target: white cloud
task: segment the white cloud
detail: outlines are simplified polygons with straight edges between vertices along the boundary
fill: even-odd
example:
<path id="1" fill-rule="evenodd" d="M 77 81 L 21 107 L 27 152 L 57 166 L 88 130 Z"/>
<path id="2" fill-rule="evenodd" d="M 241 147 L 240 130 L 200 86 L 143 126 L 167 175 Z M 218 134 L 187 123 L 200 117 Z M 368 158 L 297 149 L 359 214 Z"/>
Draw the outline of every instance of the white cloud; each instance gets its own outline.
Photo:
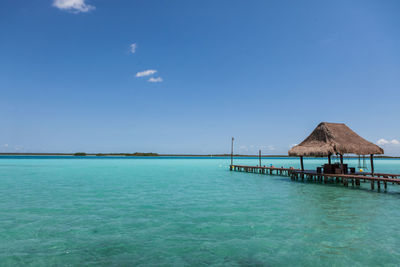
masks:
<path id="1" fill-rule="evenodd" d="M 385 155 L 392 156 L 400 156 L 400 140 L 396 139 L 393 139 L 390 141 L 386 139 L 382 138 L 375 142 L 382 147 L 385 151 Z"/>
<path id="2" fill-rule="evenodd" d="M 75 12 L 77 13 L 82 12 L 88 12 L 91 10 L 95 9 L 95 7 L 91 5 L 86 4 L 85 1 L 86 0 L 54 0 L 53 2 L 53 6 L 62 10 L 65 10 Z"/>
<path id="3" fill-rule="evenodd" d="M 289 148 L 291 148 L 298 145 L 299 144 L 294 143 L 296 144 L 293 144 L 289 145 Z"/>
<path id="4" fill-rule="evenodd" d="M 158 71 L 150 69 L 148 70 L 147 70 L 136 73 L 136 77 L 143 77 L 152 75 L 156 73 Z"/>
<path id="5" fill-rule="evenodd" d="M 135 53 L 137 48 L 137 44 L 135 43 L 134 43 L 130 45 L 130 51 L 133 55 Z"/>
<path id="6" fill-rule="evenodd" d="M 395 139 L 394 139 L 389 142 L 394 145 L 399 145 L 400 143 L 400 141 L 399 141 Z"/>
<path id="7" fill-rule="evenodd" d="M 384 145 L 389 144 L 389 141 L 385 139 L 382 138 L 378 140 L 377 143 L 379 145 Z"/>
<path id="8" fill-rule="evenodd" d="M 8 147 L 8 144 L 4 144 L 3 147 L 6 148 Z"/>
<path id="9" fill-rule="evenodd" d="M 156 77 L 158 78 L 150 77 L 152 78 L 149 78 L 148 82 L 157 83 L 157 82 L 161 82 L 164 80 L 160 77 Z"/>
<path id="10" fill-rule="evenodd" d="M 387 140 L 383 138 L 382 138 L 378 140 L 377 143 L 379 145 L 400 145 L 400 141 L 396 139 L 394 139 L 390 141 Z"/>

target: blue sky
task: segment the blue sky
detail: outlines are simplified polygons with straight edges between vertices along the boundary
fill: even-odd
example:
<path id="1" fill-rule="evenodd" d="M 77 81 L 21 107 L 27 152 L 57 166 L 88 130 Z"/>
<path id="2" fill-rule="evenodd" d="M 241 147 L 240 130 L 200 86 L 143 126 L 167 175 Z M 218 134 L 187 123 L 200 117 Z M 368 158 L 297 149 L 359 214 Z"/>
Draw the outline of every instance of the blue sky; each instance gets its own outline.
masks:
<path id="1" fill-rule="evenodd" d="M 400 95 L 400 1 L 224 1 L 152 1 L 66 0 L 5 0 L 0 3 L 0 152 L 133 152 L 137 151 L 167 153 L 229 153 L 230 137 L 235 136 L 237 153 L 256 153 L 260 147 L 264 154 L 286 154 L 290 146 L 303 140 L 320 121 L 343 122 L 368 140 L 381 143 L 387 154 L 400 155 L 399 99 Z"/>

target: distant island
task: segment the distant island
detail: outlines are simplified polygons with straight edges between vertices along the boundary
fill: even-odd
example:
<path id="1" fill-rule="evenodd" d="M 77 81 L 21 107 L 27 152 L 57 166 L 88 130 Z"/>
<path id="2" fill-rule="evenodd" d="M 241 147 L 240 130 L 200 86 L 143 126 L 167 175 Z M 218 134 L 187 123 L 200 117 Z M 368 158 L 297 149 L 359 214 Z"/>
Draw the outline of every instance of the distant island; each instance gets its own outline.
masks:
<path id="1" fill-rule="evenodd" d="M 68 153 L 13 153 L 1 152 L 0 156 L 2 155 L 7 156 L 5 155 L 24 156 L 58 156 L 90 156 L 109 157 L 116 156 L 121 157 L 125 156 L 130 157 L 230 157 L 230 154 L 162 154 L 150 152 L 121 153 L 88 153 L 84 152 Z M 276 157 L 283 158 L 296 158 L 286 155 L 262 155 L 261 158 L 272 158 Z M 253 157 L 258 158 L 258 155 L 234 154 L 233 157 Z M 400 158 L 400 156 L 390 156 L 376 155 L 375 158 L 393 158 L 395 159 Z M 344 158 L 358 158 L 358 156 L 344 156 Z M 314 156 L 309 158 L 315 158 Z"/>
<path id="2" fill-rule="evenodd" d="M 74 153 L 73 156 L 94 156 L 92 155 L 99 156 L 159 156 L 159 154 L 157 153 L 149 152 L 145 153 L 141 152 L 129 153 L 102 153 L 92 154 L 88 154 L 84 152 L 76 152 L 78 153 Z"/>
<path id="3" fill-rule="evenodd" d="M 99 153 L 95 155 L 98 156 L 149 156 L 153 157 L 155 156 L 159 156 L 159 154 L 157 153 L 149 152 L 145 153 L 141 152 L 136 152 L 134 153 Z"/>

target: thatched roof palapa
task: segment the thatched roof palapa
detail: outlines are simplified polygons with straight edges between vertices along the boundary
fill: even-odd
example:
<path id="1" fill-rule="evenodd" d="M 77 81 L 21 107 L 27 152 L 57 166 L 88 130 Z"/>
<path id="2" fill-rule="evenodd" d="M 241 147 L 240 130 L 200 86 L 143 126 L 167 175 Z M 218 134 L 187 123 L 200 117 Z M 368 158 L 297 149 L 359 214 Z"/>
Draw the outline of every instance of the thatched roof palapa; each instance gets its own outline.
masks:
<path id="1" fill-rule="evenodd" d="M 378 154 L 383 154 L 384 150 L 378 146 L 368 141 L 361 137 L 344 124 L 342 123 L 333 123 L 321 122 L 314 130 L 302 143 L 291 148 L 288 152 L 289 156 L 325 156 L 337 154 L 355 154 L 359 155 Z"/>

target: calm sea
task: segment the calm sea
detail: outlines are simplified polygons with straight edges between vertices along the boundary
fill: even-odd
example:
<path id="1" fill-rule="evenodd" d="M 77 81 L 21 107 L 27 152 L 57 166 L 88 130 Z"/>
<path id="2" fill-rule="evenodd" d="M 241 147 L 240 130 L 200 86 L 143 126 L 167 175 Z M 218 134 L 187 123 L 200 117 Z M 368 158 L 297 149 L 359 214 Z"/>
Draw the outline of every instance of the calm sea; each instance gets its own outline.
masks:
<path id="1" fill-rule="evenodd" d="M 45 266 L 52 265 L 65 266 L 88 265 L 119 266 L 222 266 L 378 266 L 385 265 L 399 266 L 400 259 L 400 186 L 389 185 L 387 194 L 369 190 L 369 184 L 364 184 L 361 189 L 346 188 L 342 186 L 295 182 L 286 177 L 230 172 L 228 168 L 229 158 L 148 158 L 6 157 L 0 158 L 0 266 Z M 400 173 L 400 159 L 376 159 L 376 171 Z M 275 158 L 264 159 L 262 164 L 287 167 L 299 165 L 298 159 Z M 320 159 L 306 159 L 305 168 L 312 168 L 325 162 Z M 237 159 L 235 163 L 258 165 L 258 159 Z M 346 163 L 357 165 L 358 161 L 346 159 Z"/>

